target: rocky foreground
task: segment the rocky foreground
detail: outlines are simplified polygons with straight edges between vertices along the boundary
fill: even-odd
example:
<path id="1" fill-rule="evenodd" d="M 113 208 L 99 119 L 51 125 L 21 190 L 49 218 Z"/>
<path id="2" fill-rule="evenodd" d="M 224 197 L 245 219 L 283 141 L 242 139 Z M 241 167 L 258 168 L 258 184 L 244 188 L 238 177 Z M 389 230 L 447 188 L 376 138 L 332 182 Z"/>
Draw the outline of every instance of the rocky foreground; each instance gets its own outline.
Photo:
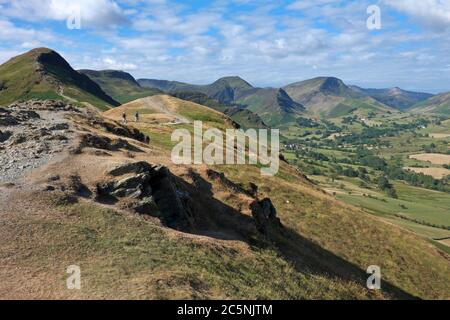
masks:
<path id="1" fill-rule="evenodd" d="M 23 186 L 22 179 L 35 170 L 84 154 L 112 157 L 112 152 L 126 152 L 129 157 L 134 158 L 134 153 L 143 153 L 149 138 L 137 130 L 115 122 L 106 121 L 91 111 L 78 108 L 60 101 L 48 100 L 46 101 L 29 101 L 14 104 L 6 108 L 0 108 L 0 160 L 3 165 L 0 169 L 0 184 Z M 198 229 L 198 211 L 204 210 L 196 204 L 197 200 L 187 186 L 165 166 L 151 164 L 145 161 L 128 161 L 104 172 L 95 172 L 92 176 L 98 176 L 98 182 L 89 186 L 84 184 L 82 175 L 67 175 L 67 170 L 55 170 L 40 188 L 47 192 L 66 192 L 72 197 L 81 197 L 98 203 L 112 205 L 118 208 L 158 218 L 162 224 L 171 228 L 193 232 Z M 254 200 L 249 207 L 255 221 L 252 228 L 259 231 L 263 234 L 267 234 L 267 224 L 280 225 L 275 209 L 269 199 L 259 200 L 257 196 L 257 186 L 253 185 L 253 191 L 247 191 L 234 184 L 223 175 L 212 170 L 208 170 L 207 175 L 232 190 Z M 94 131 L 100 128 L 103 134 Z M 189 173 L 194 176 L 194 172 Z"/>
<path id="2" fill-rule="evenodd" d="M 170 140 L 170 130 L 162 124 L 125 125 L 95 110 L 50 100 L 20 102 L 0 109 L 0 298 L 54 298 L 215 299 L 333 299 L 448 298 L 449 257 L 419 237 L 342 204 L 321 191 L 296 170 L 285 163 L 281 164 L 280 175 L 262 179 L 258 166 L 178 166 L 171 163 L 170 148 L 163 144 L 149 141 L 149 135 Z M 368 265 L 379 265 L 384 269 L 383 290 L 374 292 L 366 289 L 366 271 Z M 66 268 L 78 264 L 82 271 L 82 291 L 69 291 L 66 286 Z"/>
<path id="3" fill-rule="evenodd" d="M 6 108 L 0 108 L 0 164 L 0 183 L 10 183 L 21 177 L 25 174 L 47 163 L 57 155 L 67 148 L 69 140 L 73 139 L 74 133 L 69 122 L 65 117 L 68 113 L 80 112 L 75 107 L 55 101 L 31 101 L 27 102 L 14 104 Z"/>

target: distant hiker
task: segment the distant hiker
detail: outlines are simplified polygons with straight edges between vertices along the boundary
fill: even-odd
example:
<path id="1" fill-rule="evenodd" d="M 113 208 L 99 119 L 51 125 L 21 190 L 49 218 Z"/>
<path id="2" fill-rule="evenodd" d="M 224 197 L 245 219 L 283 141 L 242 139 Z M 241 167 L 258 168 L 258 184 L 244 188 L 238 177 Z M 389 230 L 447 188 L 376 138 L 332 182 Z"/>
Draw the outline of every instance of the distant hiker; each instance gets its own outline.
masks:
<path id="1" fill-rule="evenodd" d="M 139 121 L 139 112 L 136 112 L 135 115 L 135 122 L 138 123 Z"/>
<path id="2" fill-rule="evenodd" d="M 122 114 L 122 120 L 125 125 L 127 122 L 127 116 L 125 112 Z"/>
<path id="3" fill-rule="evenodd" d="M 147 144 L 150 144 L 150 137 L 148 136 L 146 136 L 145 141 Z"/>

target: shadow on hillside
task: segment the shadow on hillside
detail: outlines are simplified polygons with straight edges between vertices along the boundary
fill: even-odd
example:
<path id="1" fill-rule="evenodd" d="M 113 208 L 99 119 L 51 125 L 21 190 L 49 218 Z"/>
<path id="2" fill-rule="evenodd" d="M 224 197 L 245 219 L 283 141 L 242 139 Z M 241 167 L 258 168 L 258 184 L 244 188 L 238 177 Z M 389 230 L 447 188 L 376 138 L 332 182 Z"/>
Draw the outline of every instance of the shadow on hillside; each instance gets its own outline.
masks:
<path id="1" fill-rule="evenodd" d="M 172 176 L 177 186 L 189 194 L 189 200 L 185 200 L 184 206 L 189 208 L 191 213 L 189 227 L 188 229 L 181 229 L 181 231 L 199 235 L 203 235 L 222 240 L 228 240 L 251 241 L 257 239 L 257 233 L 253 218 L 243 214 L 234 208 L 215 198 L 212 189 L 212 184 L 195 172 L 189 172 L 194 183 L 191 184 L 176 176 Z"/>
<path id="2" fill-rule="evenodd" d="M 325 249 L 302 236 L 295 231 L 291 229 L 283 227 L 280 233 L 274 235 L 274 240 L 281 254 L 295 266 L 296 270 L 302 273 L 307 273 L 319 275 L 323 275 L 329 277 L 335 277 L 347 281 L 352 281 L 359 284 L 366 289 L 366 282 L 370 274 L 356 265 L 348 261 Z M 418 298 L 387 282 L 382 279 L 381 285 L 382 291 L 394 299 L 409 300 Z"/>
<path id="3" fill-rule="evenodd" d="M 203 235 L 222 240 L 237 240 L 244 241 L 253 246 L 266 247 L 276 247 L 280 254 L 295 267 L 297 271 L 304 274 L 317 275 L 336 278 L 348 282 L 354 282 L 360 284 L 364 289 L 369 275 L 364 270 L 316 244 L 302 236 L 295 231 L 283 226 L 270 228 L 268 235 L 263 235 L 257 232 L 254 219 L 244 214 L 215 198 L 212 189 L 212 184 L 195 172 L 190 172 L 193 183 L 189 183 L 179 177 L 175 177 L 177 184 L 189 192 L 191 199 L 195 199 L 191 212 L 196 212 L 192 218 L 192 230 L 180 230 L 191 234 Z M 395 299 L 418 299 L 393 285 L 382 280 L 382 291 Z"/>

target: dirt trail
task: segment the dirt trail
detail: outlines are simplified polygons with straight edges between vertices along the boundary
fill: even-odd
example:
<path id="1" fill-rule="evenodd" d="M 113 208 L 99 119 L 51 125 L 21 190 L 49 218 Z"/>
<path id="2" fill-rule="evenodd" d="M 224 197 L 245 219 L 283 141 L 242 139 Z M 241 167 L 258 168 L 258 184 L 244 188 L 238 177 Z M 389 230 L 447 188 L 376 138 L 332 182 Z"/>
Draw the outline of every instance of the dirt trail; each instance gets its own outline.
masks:
<path id="1" fill-rule="evenodd" d="M 69 121 L 65 117 L 69 110 L 48 105 L 47 106 L 34 102 L 30 102 L 25 104 L 17 104 L 7 109 L 0 110 L 0 117 L 5 120 L 0 127 L 0 131 L 8 133 L 8 138 L 4 141 L 0 143 L 0 162 L 2 165 L 0 168 L 0 183 L 15 183 L 26 174 L 53 161 L 58 160 L 60 154 L 70 146 L 70 142 L 74 136 L 74 132 Z"/>

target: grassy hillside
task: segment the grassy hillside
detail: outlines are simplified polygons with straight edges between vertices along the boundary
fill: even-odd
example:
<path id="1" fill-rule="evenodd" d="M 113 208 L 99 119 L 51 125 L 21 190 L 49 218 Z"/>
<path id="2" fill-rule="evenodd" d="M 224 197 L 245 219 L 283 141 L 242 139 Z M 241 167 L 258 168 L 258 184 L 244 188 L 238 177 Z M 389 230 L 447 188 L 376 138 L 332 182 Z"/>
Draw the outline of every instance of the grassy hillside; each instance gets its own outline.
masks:
<path id="1" fill-rule="evenodd" d="M 295 168 L 283 162 L 276 177 L 261 177 L 259 165 L 216 166 L 198 165 L 175 166 L 171 159 L 171 134 L 176 127 L 192 130 L 192 120 L 204 120 L 206 127 L 232 128 L 233 123 L 224 115 L 209 108 L 169 96 L 159 95 L 138 100 L 104 113 L 104 117 L 81 113 L 72 115 L 76 138 L 69 142 L 78 152 L 69 152 L 50 165 L 27 177 L 27 184 L 36 188 L 0 186 L 0 254 L 2 258 L 0 293 L 1 297 L 156 299 L 196 299 L 209 298 L 240 299 L 362 299 L 449 298 L 450 265 L 448 256 L 423 238 L 352 206 L 344 204 L 321 190 Z M 116 179 L 106 173 L 119 164 L 141 161 L 167 166 L 172 171 L 176 195 L 189 210 L 190 228 L 171 228 L 164 224 L 164 211 L 153 215 L 139 215 L 129 210 L 132 199 L 101 201 L 96 195 L 99 183 Z M 260 199 L 271 198 L 281 224 L 268 225 L 262 233 L 249 207 L 256 197 Z M 117 122 L 124 111 L 132 115 L 138 109 L 143 116 L 139 123 L 129 122 L 130 126 L 151 137 L 151 144 L 145 144 L 120 134 L 130 131 Z M 82 267 L 82 291 L 70 291 L 65 287 L 66 267 L 75 263 Z M 383 291 L 369 291 L 365 286 L 368 275 L 364 271 L 371 265 L 381 266 Z M 108 137 L 118 148 L 112 148 L 112 144 L 94 143 Z M 40 191 L 49 185 L 54 187 L 55 191 Z"/>
<path id="2" fill-rule="evenodd" d="M 331 77 L 320 77 L 291 84 L 283 88 L 293 100 L 304 105 L 308 113 L 317 116 L 328 118 L 334 118 L 348 115 L 356 111 L 367 114 L 371 112 L 380 113 L 385 113 L 393 111 L 390 107 L 386 106 L 372 98 L 357 92 L 346 85 L 339 79 Z"/>
<path id="3" fill-rule="evenodd" d="M 85 75 L 98 84 L 106 93 L 117 101 L 123 104 L 137 99 L 162 93 L 162 91 L 155 89 L 141 87 L 137 81 L 129 74 L 123 71 L 107 70 L 102 71 L 84 70 L 79 70 L 80 73 Z"/>
<path id="4" fill-rule="evenodd" d="M 0 104 L 8 104 L 21 99 L 49 99 L 68 100 L 73 102 L 88 103 L 101 109 L 105 109 L 119 104 L 110 97 L 95 83 L 85 76 L 73 70 L 67 62 L 57 53 L 49 49 L 42 48 L 36 49 L 12 59 L 0 66 L 0 81 L 2 84 L 2 88 L 0 92 Z"/>
<path id="5" fill-rule="evenodd" d="M 283 123 L 295 122 L 296 118 L 303 113 L 304 109 L 302 105 L 293 101 L 285 91 L 281 89 L 266 88 L 264 89 L 255 88 L 241 93 L 237 98 L 236 103 L 237 103 L 247 108 L 258 115 L 268 124 L 272 126 L 276 126 Z"/>
<path id="6" fill-rule="evenodd" d="M 428 113 L 433 114 L 439 114 L 449 116 L 450 114 L 450 93 L 443 93 L 435 96 L 427 100 L 417 104 L 413 106 L 410 110 L 414 112 Z"/>
<path id="7" fill-rule="evenodd" d="M 172 81 L 161 80 L 143 79 L 139 79 L 138 81 L 141 86 L 151 88 L 155 88 L 170 93 L 179 91 L 198 92 L 206 94 L 211 98 L 226 104 L 233 104 L 237 95 L 241 92 L 254 88 L 249 83 L 239 77 L 226 77 L 219 79 L 213 83 L 208 85 L 195 85 Z"/>
<path id="8" fill-rule="evenodd" d="M 223 113 L 230 117 L 234 121 L 239 124 L 243 128 L 267 128 L 267 126 L 261 118 L 257 114 L 253 112 L 248 109 L 239 107 L 231 106 L 221 103 L 214 99 L 208 97 L 208 95 L 199 92 L 183 91 L 176 91 L 171 93 L 171 95 L 180 99 L 187 100 L 198 104 L 203 105 Z"/>
<path id="9" fill-rule="evenodd" d="M 266 124 L 275 126 L 281 123 L 293 122 L 304 110 L 302 105 L 293 101 L 285 91 L 281 89 L 269 88 L 254 88 L 247 82 L 239 77 L 224 77 L 209 85 L 190 85 L 183 83 L 158 80 L 139 80 L 142 86 L 147 86 L 160 89 L 170 93 L 179 92 L 197 92 L 205 94 L 211 99 L 217 100 L 220 104 L 225 104 L 231 107 L 238 105 L 238 109 L 232 108 L 232 116 L 236 118 L 238 123 L 242 122 L 243 127 L 250 126 L 260 122 L 257 117 L 261 118 Z M 250 111 L 244 111 L 241 109 L 247 109 Z M 258 116 L 252 115 L 252 113 Z"/>
<path id="10" fill-rule="evenodd" d="M 431 94 L 418 92 L 414 92 L 403 90 L 397 87 L 389 89 L 366 89 L 355 86 L 351 86 L 351 90 L 352 89 L 364 95 L 369 96 L 386 105 L 400 110 L 404 110 L 410 108 L 416 104 L 426 100 L 434 96 Z"/>
<path id="11" fill-rule="evenodd" d="M 347 206 L 318 190 L 292 167 L 282 164 L 281 171 L 275 178 L 261 178 L 258 166 L 245 166 L 245 170 L 239 166 L 214 166 L 214 170 L 225 173 L 226 177 L 238 185 L 247 186 L 249 181 L 257 185 L 261 197 L 268 196 L 274 203 L 282 222 L 288 232 L 276 235 L 276 245 L 281 258 L 289 263 L 294 269 L 286 274 L 293 275 L 313 275 L 305 282 L 301 281 L 300 287 L 312 287 L 307 297 L 313 297 L 328 292 L 328 298 L 337 297 L 336 293 L 323 291 L 324 286 L 332 287 L 336 276 L 342 285 L 353 294 L 369 297 L 357 288 L 363 281 L 365 268 L 373 264 L 380 265 L 383 271 L 384 284 L 399 288 L 412 295 L 423 297 L 448 297 L 449 260 L 432 245 L 422 238 L 371 216 L 353 207 Z M 171 151 L 170 134 L 171 130 L 165 130 L 155 124 L 141 123 L 136 126 L 144 132 L 151 135 L 155 144 L 163 153 Z M 240 196 L 232 196 L 221 187 L 212 182 L 215 198 L 234 208 L 242 207 Z M 346 281 L 348 275 L 355 280 Z M 322 276 L 325 276 L 324 283 L 320 284 Z M 274 281 L 281 280 L 275 274 Z M 300 297 L 304 294 L 295 295 L 289 297 Z M 251 274 L 249 279 L 256 279 Z M 356 288 L 351 283 L 356 283 Z"/>

